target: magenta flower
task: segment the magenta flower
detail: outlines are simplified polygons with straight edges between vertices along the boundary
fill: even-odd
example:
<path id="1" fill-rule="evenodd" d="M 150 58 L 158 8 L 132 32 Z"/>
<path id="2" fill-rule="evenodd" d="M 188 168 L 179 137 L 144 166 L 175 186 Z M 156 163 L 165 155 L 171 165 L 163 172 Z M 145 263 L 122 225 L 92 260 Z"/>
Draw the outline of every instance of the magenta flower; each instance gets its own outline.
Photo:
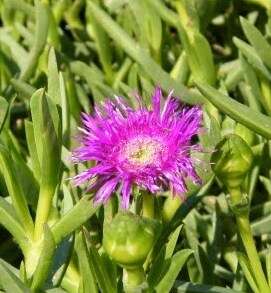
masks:
<path id="1" fill-rule="evenodd" d="M 201 182 L 195 170 L 195 163 L 191 157 L 191 152 L 199 149 L 199 145 L 192 145 L 191 140 L 199 131 L 202 119 L 202 112 L 199 106 L 189 108 L 184 106 L 170 93 L 166 100 L 163 99 L 161 89 L 157 87 L 152 98 L 152 105 L 151 110 L 142 105 L 141 98 L 138 102 L 138 109 L 132 109 L 121 97 L 115 97 L 115 100 L 108 100 L 100 107 L 96 107 L 93 115 L 82 114 L 82 122 L 84 127 L 80 129 L 82 134 L 81 139 L 82 145 L 73 151 L 73 159 L 76 163 L 87 161 L 95 161 L 96 165 L 74 177 L 76 186 L 91 179 L 89 189 L 97 190 L 95 201 L 103 204 L 120 185 L 123 208 L 128 208 L 133 185 L 137 185 L 141 188 L 148 190 L 153 193 L 170 188 L 174 195 L 182 196 L 186 191 L 185 178 L 191 178 L 195 184 Z"/>

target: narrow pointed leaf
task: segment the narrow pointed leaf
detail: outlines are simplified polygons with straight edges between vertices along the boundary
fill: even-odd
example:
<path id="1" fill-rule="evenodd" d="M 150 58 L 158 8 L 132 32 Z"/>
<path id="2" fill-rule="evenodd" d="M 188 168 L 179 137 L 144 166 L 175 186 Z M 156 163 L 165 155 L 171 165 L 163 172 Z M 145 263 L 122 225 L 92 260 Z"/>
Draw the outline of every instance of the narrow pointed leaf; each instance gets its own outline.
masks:
<path id="1" fill-rule="evenodd" d="M 92 293 L 98 292 L 98 290 L 96 284 L 96 279 L 94 275 L 93 267 L 90 266 L 89 254 L 88 251 L 83 234 L 83 232 L 79 232 L 77 236 L 76 243 L 76 249 L 78 257 L 82 283 L 83 291 L 82 290 L 83 293 L 94 292 Z"/>
<path id="2" fill-rule="evenodd" d="M 266 216 L 261 218 L 251 224 L 251 228 L 252 228 L 253 235 L 258 236 L 264 234 L 269 234 L 271 231 L 271 216 L 270 214 Z"/>
<path id="3" fill-rule="evenodd" d="M 264 63 L 271 69 L 271 47 L 259 30 L 247 20 L 245 18 L 241 17 L 241 24 L 244 32 L 251 45 L 253 46 L 258 54 L 261 58 Z"/>
<path id="4" fill-rule="evenodd" d="M 266 265 L 267 279 L 270 289 L 271 287 L 271 249 L 269 246 L 268 251 L 266 255 Z"/>
<path id="5" fill-rule="evenodd" d="M 39 179 L 40 181 L 41 175 L 41 169 L 40 162 L 38 156 L 37 150 L 34 133 L 33 123 L 29 121 L 26 120 L 25 123 L 25 128 L 27 144 L 31 159 L 31 162 L 33 173 L 38 182 Z"/>
<path id="6" fill-rule="evenodd" d="M 15 239 L 15 240 L 20 246 L 23 251 L 25 251 L 28 245 L 27 242 L 28 241 L 26 237 L 25 232 L 21 224 L 20 223 L 15 211 L 15 210 L 12 205 L 7 202 L 4 198 L 0 197 L 0 224 L 8 230 Z"/>
<path id="7" fill-rule="evenodd" d="M 243 272 L 252 290 L 256 293 L 260 293 L 258 286 L 257 286 L 255 278 L 254 278 L 252 270 L 248 259 L 244 254 L 240 253 L 238 253 L 238 260 L 239 262 Z"/>
<path id="8" fill-rule="evenodd" d="M 8 107 L 9 107 L 8 103 L 4 98 L 0 96 L 0 134 L 1 132 L 6 119 L 8 111 Z"/>
<path id="9" fill-rule="evenodd" d="M 170 265 L 168 271 L 156 287 L 156 291 L 157 293 L 170 292 L 171 288 L 172 288 L 177 277 L 182 268 L 186 262 L 188 258 L 192 253 L 193 251 L 189 249 L 185 249 L 178 252 L 172 257 Z"/>
<path id="10" fill-rule="evenodd" d="M 0 170 L 4 176 L 7 187 L 12 200 L 13 205 L 16 212 L 21 223 L 28 233 L 31 235 L 33 231 L 33 222 L 27 205 L 26 198 L 24 194 L 21 186 L 18 181 L 18 180 L 14 166 L 14 163 L 12 163 L 12 158 L 9 153 L 7 149 L 0 144 Z"/>
<path id="11" fill-rule="evenodd" d="M 89 8 L 90 8 L 97 21 L 104 29 L 114 41 L 120 45 L 124 51 L 134 59 L 141 65 L 152 80 L 156 83 L 161 85 L 163 89 L 169 91 L 173 89 L 175 90 L 176 95 L 180 96 L 184 102 L 193 103 L 202 101 L 201 97 L 187 90 L 184 86 L 179 83 L 175 81 L 154 61 L 144 49 L 140 48 L 136 42 L 124 31 L 122 29 L 108 14 L 92 1 L 88 1 Z"/>
<path id="12" fill-rule="evenodd" d="M 35 40 L 33 48 L 31 50 L 27 59 L 27 63 L 22 70 L 20 77 L 21 80 L 26 81 L 30 78 L 34 72 L 40 56 L 42 53 L 46 44 L 47 37 L 49 25 L 49 9 L 48 5 L 44 2 L 37 1 L 36 4 L 36 23 Z"/>
<path id="13" fill-rule="evenodd" d="M 90 199 L 91 195 L 87 195 L 89 196 L 85 196 L 70 210 L 52 227 L 52 232 L 54 236 L 55 240 L 57 244 L 68 235 L 73 232 L 77 229 L 83 224 L 98 210 L 99 206 L 93 204 L 93 203 Z"/>
<path id="14" fill-rule="evenodd" d="M 177 281 L 174 287 L 175 291 L 179 293 L 240 293 L 240 291 L 233 290 L 229 288 L 220 287 L 218 286 L 214 286 L 202 284 L 198 284 L 187 282 L 181 282 Z"/>
<path id="15" fill-rule="evenodd" d="M 242 104 L 238 102 L 223 94 L 214 88 L 198 81 L 196 81 L 196 85 L 204 96 L 221 111 L 228 115 L 233 119 L 248 127 L 248 128 L 269 139 L 271 138 L 271 119 L 267 116 L 257 112 Z"/>
<path id="16" fill-rule="evenodd" d="M 46 287 L 52 287 L 59 286 L 61 283 L 62 279 L 63 279 L 67 269 L 73 252 L 74 246 L 74 235 L 70 235 L 72 236 L 68 236 L 57 246 L 55 251 L 51 270 L 46 283 Z"/>
<path id="17" fill-rule="evenodd" d="M 0 283 L 5 290 L 6 292 L 26 293 L 31 293 L 30 289 L 26 287 L 22 281 L 8 268 L 4 261 L 0 259 Z"/>
<path id="18" fill-rule="evenodd" d="M 264 64 L 263 62 L 257 53 L 255 49 L 245 42 L 240 39 L 234 36 L 233 41 L 237 47 L 238 47 L 241 52 L 247 59 L 250 64 L 261 73 L 270 81 L 271 79 L 271 74 Z"/>
<path id="19" fill-rule="evenodd" d="M 109 293 L 116 293 L 117 291 L 117 284 L 112 284 L 111 279 L 106 268 L 102 259 L 94 245 L 90 244 L 89 251 L 89 262 L 92 267 L 92 271 L 95 272 L 96 279 L 102 292 Z M 115 282 L 117 281 L 116 279 Z"/>
<path id="20" fill-rule="evenodd" d="M 53 100 L 55 104 L 61 105 L 61 100 L 60 85 L 58 69 L 57 61 L 55 51 L 53 47 L 51 47 L 49 52 L 48 63 L 48 96 Z"/>

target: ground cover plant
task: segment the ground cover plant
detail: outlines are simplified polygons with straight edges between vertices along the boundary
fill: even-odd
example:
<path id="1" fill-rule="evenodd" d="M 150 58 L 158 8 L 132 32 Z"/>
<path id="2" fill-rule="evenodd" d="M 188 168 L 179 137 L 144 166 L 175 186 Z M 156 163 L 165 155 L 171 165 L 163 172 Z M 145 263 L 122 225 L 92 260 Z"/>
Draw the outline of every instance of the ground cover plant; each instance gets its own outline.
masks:
<path id="1" fill-rule="evenodd" d="M 55 293 L 126 292 L 210 292 L 223 293 L 248 292 L 271 293 L 271 144 L 271 4 L 269 0 L 164 0 L 0 0 L 0 292 L 12 293 L 41 292 Z"/>

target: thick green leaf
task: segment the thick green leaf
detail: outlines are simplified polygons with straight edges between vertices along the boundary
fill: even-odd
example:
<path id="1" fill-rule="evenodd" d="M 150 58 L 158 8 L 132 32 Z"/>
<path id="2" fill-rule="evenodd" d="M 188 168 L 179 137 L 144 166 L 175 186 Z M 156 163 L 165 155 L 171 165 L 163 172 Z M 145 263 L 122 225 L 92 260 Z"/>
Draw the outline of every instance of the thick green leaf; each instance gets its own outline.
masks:
<path id="1" fill-rule="evenodd" d="M 61 105 L 61 101 L 60 84 L 58 69 L 57 61 L 56 58 L 55 51 L 53 47 L 51 47 L 49 52 L 48 63 L 48 95 L 52 100 L 55 104 Z"/>
<path id="2" fill-rule="evenodd" d="M 55 289 L 51 289 L 44 291 L 47 293 L 66 293 L 68 292 L 63 289 L 59 288 L 53 288 Z"/>
<path id="3" fill-rule="evenodd" d="M 258 54 L 261 58 L 264 63 L 271 69 L 271 47 L 259 30 L 247 20 L 242 17 L 240 18 L 242 27 L 245 34 L 250 43 L 255 49 Z"/>
<path id="4" fill-rule="evenodd" d="M 210 46 L 208 42 L 204 36 L 198 32 L 191 33 L 184 31 L 182 33 L 185 50 L 192 74 L 195 79 L 204 82 L 214 86 L 216 79 L 215 69 L 214 65 L 213 58 Z"/>
<path id="5" fill-rule="evenodd" d="M 268 251 L 266 255 L 266 265 L 267 279 L 270 289 L 271 287 L 271 249 L 269 246 Z"/>
<path id="6" fill-rule="evenodd" d="M 92 91 L 97 87 L 104 93 L 97 98 L 95 98 L 95 101 L 98 101 L 103 100 L 104 96 L 111 96 L 114 94 L 114 90 L 105 84 L 104 76 L 98 71 L 84 63 L 80 61 L 75 61 L 70 64 L 71 68 L 71 71 L 75 74 L 80 76 L 84 78 L 88 84 Z M 87 108 L 87 112 L 88 112 L 90 107 L 88 104 Z"/>
<path id="7" fill-rule="evenodd" d="M 215 286 L 201 284 L 197 284 L 188 282 L 183 282 L 177 281 L 174 287 L 178 293 L 237 293 L 239 292 L 240 293 L 240 291 L 236 291 L 228 288 L 226 288 Z"/>
<path id="8" fill-rule="evenodd" d="M 199 133 L 199 137 L 200 141 L 204 147 L 209 148 L 215 147 L 217 144 L 221 139 L 221 131 L 219 123 L 211 114 L 208 114 L 204 112 L 203 114 L 204 126 L 206 130 L 204 133 L 200 134 Z"/>
<path id="9" fill-rule="evenodd" d="M 63 144 L 67 147 L 69 147 L 70 143 L 70 111 L 67 94 L 65 84 L 64 78 L 62 73 L 59 74 L 60 88 L 60 97 L 61 101 L 62 117 L 62 126 L 63 140 Z"/>
<path id="10" fill-rule="evenodd" d="M 2 97 L 0 97 L 0 134 L 1 132 L 1 131 L 6 120 L 8 111 L 8 102 Z"/>
<path id="11" fill-rule="evenodd" d="M 241 52 L 247 59 L 250 64 L 261 73 L 270 81 L 271 79 L 271 75 L 267 68 L 265 66 L 263 62 L 253 47 L 252 47 L 240 39 L 234 36 L 233 41 L 237 47 L 238 47 Z"/>
<path id="12" fill-rule="evenodd" d="M 170 262 L 170 259 L 165 259 L 166 248 L 164 247 L 162 247 L 162 248 L 155 257 L 150 268 L 147 278 L 147 281 L 150 288 L 154 288 L 157 285 L 164 275 L 169 266 Z"/>
<path id="13" fill-rule="evenodd" d="M 111 17 L 98 6 L 94 2 L 88 1 L 89 8 L 90 8 L 97 21 L 104 29 L 115 42 L 121 46 L 124 51 L 134 59 L 142 66 L 149 76 L 155 83 L 160 84 L 163 89 L 167 91 L 174 89 L 176 94 L 181 97 L 184 102 L 190 103 L 203 102 L 200 96 L 187 90 L 184 86 L 177 82 L 172 79 L 149 55 L 144 49 L 140 48 L 128 34 L 124 31 L 122 29 Z"/>
<path id="14" fill-rule="evenodd" d="M 208 259 L 210 259 L 213 263 L 217 263 L 219 260 L 219 256 L 221 252 L 221 247 L 223 247 L 223 232 L 222 234 L 223 229 L 222 214 L 219 207 L 218 203 L 216 202 L 215 208 L 215 212 L 213 214 L 212 219 L 212 223 L 213 223 L 211 232 L 209 236 L 209 240 L 210 244 L 207 247 L 207 251 Z"/>
<path id="15" fill-rule="evenodd" d="M 187 199 L 179 208 L 176 212 L 173 217 L 168 224 L 164 227 L 162 232 L 159 236 L 157 241 L 155 243 L 153 250 L 152 255 L 156 256 L 159 252 L 168 238 L 171 233 L 182 223 L 184 219 L 195 206 L 199 203 L 211 186 L 214 180 L 215 176 L 213 175 L 202 188 L 199 189 L 199 188 L 193 191 L 189 195 Z"/>
<path id="16" fill-rule="evenodd" d="M 90 262 L 88 250 L 84 237 L 83 232 L 79 232 L 77 235 L 76 240 L 76 249 L 78 257 L 82 283 L 83 291 L 82 290 L 83 293 L 94 292 L 92 293 L 98 292 L 96 281 L 93 269 L 93 266 L 90 266 Z"/>
<path id="17" fill-rule="evenodd" d="M 16 173 L 14 164 L 12 158 L 9 153 L 7 149 L 0 144 L 0 169 L 5 179 L 6 185 L 12 200 L 12 203 L 20 221 L 20 222 L 30 237 L 33 231 L 33 223 L 27 204 L 26 198 L 24 194 L 21 186 L 19 183 Z"/>
<path id="18" fill-rule="evenodd" d="M 126 58 L 122 64 L 120 68 L 116 74 L 113 85 L 113 88 L 117 90 L 119 89 L 120 84 L 124 78 L 125 78 L 129 71 L 131 67 L 132 63 L 131 59 L 130 58 Z"/>
<path id="19" fill-rule="evenodd" d="M 27 144 L 30 155 L 31 160 L 31 164 L 33 172 L 34 175 L 38 182 L 40 180 L 41 176 L 41 169 L 40 162 L 38 156 L 35 139 L 34 132 L 33 123 L 29 121 L 26 120 L 25 123 L 25 128 Z"/>
<path id="20" fill-rule="evenodd" d="M 214 284 L 215 278 L 214 274 L 210 274 L 209 272 L 214 270 L 214 263 L 210 260 L 212 260 L 211 256 L 207 255 L 208 254 L 201 243 L 200 243 L 198 239 L 201 236 L 197 230 L 197 216 L 196 211 L 192 210 L 186 218 L 184 228 L 185 226 L 185 232 L 189 247 L 194 251 L 193 257 L 189 260 L 188 265 L 188 270 L 190 277 L 194 277 L 192 279 L 193 282 L 199 282 L 211 284 Z M 194 257 L 194 262 L 193 260 Z"/>
<path id="21" fill-rule="evenodd" d="M 46 287 L 50 287 L 59 286 L 64 276 L 67 269 L 73 252 L 74 244 L 74 235 L 70 236 L 67 236 L 57 247 L 55 251 L 51 270 L 48 278 L 46 283 Z"/>
<path id="22" fill-rule="evenodd" d="M 187 57 L 185 53 L 186 52 L 182 52 L 178 58 L 175 64 L 170 73 L 171 77 L 177 81 L 183 84 L 186 84 L 188 80 L 190 71 L 188 64 Z"/>
<path id="23" fill-rule="evenodd" d="M 259 219 L 251 224 L 251 228 L 252 228 L 253 235 L 258 236 L 263 234 L 267 234 L 271 233 L 271 216 L 270 214 L 266 216 L 260 219 Z"/>
<path id="24" fill-rule="evenodd" d="M 95 275 L 97 281 L 102 292 L 109 293 L 116 293 L 117 291 L 117 279 L 114 280 L 115 283 L 112 283 L 112 280 L 109 275 L 110 273 L 105 266 L 105 264 L 102 258 L 99 254 L 95 246 L 91 243 L 89 243 L 89 264 L 91 268 Z"/>
<path id="25" fill-rule="evenodd" d="M 22 281 L 9 269 L 4 261 L 0 259 L 0 283 L 5 290 L 7 292 L 12 293 L 31 293 L 30 289 L 26 287 Z"/>
<path id="26" fill-rule="evenodd" d="M 250 215 L 252 218 L 253 219 L 258 218 L 264 216 L 268 216 L 271 212 L 271 202 L 269 199 L 269 201 L 262 203 L 264 204 L 255 205 L 252 207 L 251 208 Z M 269 182 L 270 184 L 270 180 L 266 178 Z M 263 176 L 260 176 L 260 180 L 261 182 L 261 177 Z"/>
<path id="27" fill-rule="evenodd" d="M 74 77 L 70 71 L 69 69 L 67 72 L 64 72 L 64 79 L 66 87 L 67 95 L 69 104 L 68 107 L 70 112 L 77 122 L 79 119 L 81 110 L 77 92 L 76 89 Z"/>
<path id="28" fill-rule="evenodd" d="M 17 10 L 18 10 L 28 15 L 29 17 L 34 18 L 35 16 L 35 10 L 33 6 L 22 0 L 5 0 L 4 2 L 8 9 Z"/>
<path id="29" fill-rule="evenodd" d="M 261 100 L 262 102 L 262 95 L 260 89 L 260 87 L 257 76 L 252 67 L 245 59 L 241 54 L 240 59 L 241 63 L 241 67 L 247 83 L 250 91 L 251 91 L 251 95 L 254 99 L 248 99 L 248 103 L 250 107 L 260 112 L 261 109 L 260 104 Z"/>
<path id="30" fill-rule="evenodd" d="M 0 42 L 8 46 L 11 51 L 11 53 L 16 62 L 21 69 L 27 66 L 27 53 L 25 49 L 17 42 L 16 41 L 12 36 L 2 29 L 1 31 L 0 29 Z"/>
<path id="31" fill-rule="evenodd" d="M 15 239 L 20 246 L 24 253 L 25 252 L 28 246 L 27 240 L 24 229 L 23 228 L 19 221 L 18 217 L 16 214 L 15 210 L 11 204 L 7 202 L 4 198 L 0 197 L 0 224 L 4 226 L 11 234 Z"/>
<path id="32" fill-rule="evenodd" d="M 14 163 L 14 167 L 19 185 L 22 187 L 23 193 L 26 199 L 28 204 L 35 208 L 37 203 L 38 187 L 37 181 L 35 179 L 32 171 L 27 164 L 21 152 L 18 140 L 16 138 L 11 131 L 6 131 L 6 130 L 2 132 L 2 137 L 4 142 L 9 151 Z"/>
<path id="33" fill-rule="evenodd" d="M 44 225 L 44 232 L 41 254 L 39 258 L 38 264 L 35 270 L 31 287 L 34 291 L 42 288 L 44 284 L 47 279 L 52 263 L 55 250 L 55 243 L 53 235 L 50 229 L 47 225 Z"/>
<path id="34" fill-rule="evenodd" d="M 159 15 L 155 13 L 153 13 L 152 6 L 150 5 L 145 1 L 143 1 L 144 5 L 142 5 L 146 12 L 145 31 L 149 44 L 154 55 L 154 57 L 157 62 L 161 62 L 160 60 L 161 58 L 160 53 L 161 55 L 162 35 L 163 29 L 161 19 Z"/>
<path id="35" fill-rule="evenodd" d="M 33 123 L 34 136 L 37 154 L 41 168 L 41 172 L 39 181 L 40 183 L 39 197 L 36 215 L 35 226 L 35 237 L 39 238 L 43 232 L 43 225 L 47 220 L 49 215 L 52 199 L 55 193 L 56 188 L 59 183 L 61 160 L 61 141 L 62 137 L 61 132 L 61 121 L 58 114 L 58 109 L 49 98 L 45 96 L 44 90 L 40 89 L 34 93 L 34 94 L 31 98 L 30 105 Z"/>
<path id="36" fill-rule="evenodd" d="M 236 88 L 237 85 L 242 81 L 243 77 L 243 72 L 241 67 L 239 63 L 237 67 L 235 70 L 230 71 L 227 75 L 224 84 L 225 82 L 225 88 L 229 91 L 230 91 Z"/>
<path id="37" fill-rule="evenodd" d="M 36 90 L 34 87 L 27 83 L 23 81 L 16 79 L 12 78 L 10 81 L 14 88 L 17 92 L 19 94 L 23 96 L 28 99 L 29 98 L 33 95 Z"/>
<path id="38" fill-rule="evenodd" d="M 1 133 L 3 126 L 7 117 L 8 110 L 9 106 L 8 102 L 2 97 L 0 95 L 0 133 Z"/>
<path id="39" fill-rule="evenodd" d="M 170 260 L 174 252 L 180 232 L 183 226 L 183 225 L 178 226 L 175 231 L 170 235 L 169 240 L 166 246 L 162 248 L 158 254 L 154 259 L 151 267 L 150 268 L 148 275 L 148 283 L 151 288 L 154 288 L 159 282 L 165 274 L 170 264 Z"/>
<path id="40" fill-rule="evenodd" d="M 139 0 L 134 1 L 130 1 L 129 4 L 133 13 L 138 26 L 139 26 L 140 33 L 139 37 L 140 39 L 140 43 L 142 47 L 148 49 L 150 46 L 150 51 L 157 62 L 160 62 L 160 50 L 162 38 L 162 27 L 161 20 L 159 15 L 152 12 L 152 6 L 145 1 Z"/>
<path id="41" fill-rule="evenodd" d="M 179 236 L 181 231 L 183 227 L 182 223 L 179 227 L 177 227 L 175 231 L 170 235 L 169 240 L 166 246 L 166 249 L 165 258 L 171 258 L 174 252 Z"/>
<path id="42" fill-rule="evenodd" d="M 177 28 L 179 27 L 179 19 L 177 14 L 172 10 L 168 8 L 167 7 L 161 0 L 147 0 L 157 12 L 164 21 Z"/>
<path id="43" fill-rule="evenodd" d="M 35 92 L 31 99 L 30 103 L 33 125 L 35 142 L 39 161 L 41 168 L 41 179 L 40 181 L 42 186 L 50 187 L 54 189 L 58 181 L 58 177 L 60 160 L 60 143 L 59 139 L 61 139 L 61 126 L 57 112 L 56 108 L 49 99 L 45 97 L 44 90 L 40 89 Z"/>
<path id="44" fill-rule="evenodd" d="M 47 37 L 49 25 L 49 9 L 48 5 L 44 2 L 37 1 L 36 4 L 36 21 L 35 40 L 34 44 L 31 50 L 27 59 L 27 63 L 23 68 L 20 77 L 21 80 L 26 81 L 31 77 L 35 70 L 40 56 L 42 53 L 46 44 Z"/>
<path id="45" fill-rule="evenodd" d="M 252 290 L 256 293 L 260 293 L 260 292 L 256 283 L 256 281 L 253 274 L 250 263 L 248 259 L 244 254 L 240 253 L 238 253 L 238 260 L 242 269 L 243 272 Z"/>
<path id="46" fill-rule="evenodd" d="M 233 119 L 248 127 L 248 128 L 269 139 L 271 138 L 271 119 L 267 116 L 257 112 L 223 94 L 214 88 L 198 81 L 196 81 L 196 85 L 204 96 L 221 111 L 228 115 Z"/>
<path id="47" fill-rule="evenodd" d="M 182 223 L 184 219 L 189 213 L 200 201 L 203 197 L 208 191 L 212 184 L 214 180 L 214 176 L 212 175 L 210 179 L 202 187 L 192 191 L 191 190 L 191 194 L 189 194 L 187 199 L 179 208 L 174 215 L 172 219 L 165 228 L 163 234 L 168 236 L 172 232 Z"/>
<path id="48" fill-rule="evenodd" d="M 156 287 L 156 292 L 159 293 L 170 292 L 170 291 L 173 286 L 176 279 L 178 275 L 188 258 L 192 253 L 193 251 L 189 249 L 185 249 L 180 251 L 173 255 L 171 259 L 170 265 L 168 271 Z"/>
<path id="49" fill-rule="evenodd" d="M 92 200 L 91 202 L 90 197 L 91 199 L 92 195 L 89 195 L 85 196 L 70 210 L 52 227 L 52 232 L 54 236 L 55 240 L 57 244 L 68 235 L 73 232 L 77 229 L 83 224 L 97 211 L 99 207 L 98 205 L 94 205 Z"/>
<path id="50" fill-rule="evenodd" d="M 87 8 L 87 30 L 92 37 L 94 38 L 98 53 L 100 61 L 105 72 L 107 80 L 111 83 L 113 79 L 112 60 L 112 51 L 110 47 L 110 41 L 107 35 L 101 26 L 97 22 L 95 18 L 92 14 L 90 9 Z"/>

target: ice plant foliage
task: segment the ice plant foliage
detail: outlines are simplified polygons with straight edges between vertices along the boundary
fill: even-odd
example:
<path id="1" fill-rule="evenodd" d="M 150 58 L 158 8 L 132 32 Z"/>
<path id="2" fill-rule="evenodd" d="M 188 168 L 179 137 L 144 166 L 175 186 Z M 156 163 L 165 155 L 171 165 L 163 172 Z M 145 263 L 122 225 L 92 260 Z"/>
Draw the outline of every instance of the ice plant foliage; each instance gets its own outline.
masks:
<path id="1" fill-rule="evenodd" d="M 143 105 L 141 98 L 138 99 L 138 108 L 134 109 L 128 105 L 124 99 L 117 97 L 113 100 L 106 100 L 102 106 L 96 107 L 93 115 L 83 114 L 82 119 L 83 128 L 81 128 L 81 146 L 73 151 L 73 160 L 78 163 L 88 161 L 95 161 L 96 165 L 76 176 L 73 181 L 78 185 L 88 180 L 92 181 L 89 188 L 97 190 L 96 201 L 103 204 L 120 185 L 122 200 L 122 208 L 128 208 L 133 184 L 154 193 L 170 188 L 174 195 L 183 195 L 186 191 L 185 179 L 189 178 L 196 183 L 200 183 L 200 179 L 195 170 L 195 163 L 191 156 L 191 152 L 198 149 L 198 145 L 192 145 L 191 140 L 198 132 L 201 126 L 202 116 L 202 111 L 199 106 L 189 107 L 182 105 L 180 101 L 173 97 L 171 92 L 165 100 L 160 88 L 156 88 L 152 97 L 152 104 L 149 109 Z"/>

